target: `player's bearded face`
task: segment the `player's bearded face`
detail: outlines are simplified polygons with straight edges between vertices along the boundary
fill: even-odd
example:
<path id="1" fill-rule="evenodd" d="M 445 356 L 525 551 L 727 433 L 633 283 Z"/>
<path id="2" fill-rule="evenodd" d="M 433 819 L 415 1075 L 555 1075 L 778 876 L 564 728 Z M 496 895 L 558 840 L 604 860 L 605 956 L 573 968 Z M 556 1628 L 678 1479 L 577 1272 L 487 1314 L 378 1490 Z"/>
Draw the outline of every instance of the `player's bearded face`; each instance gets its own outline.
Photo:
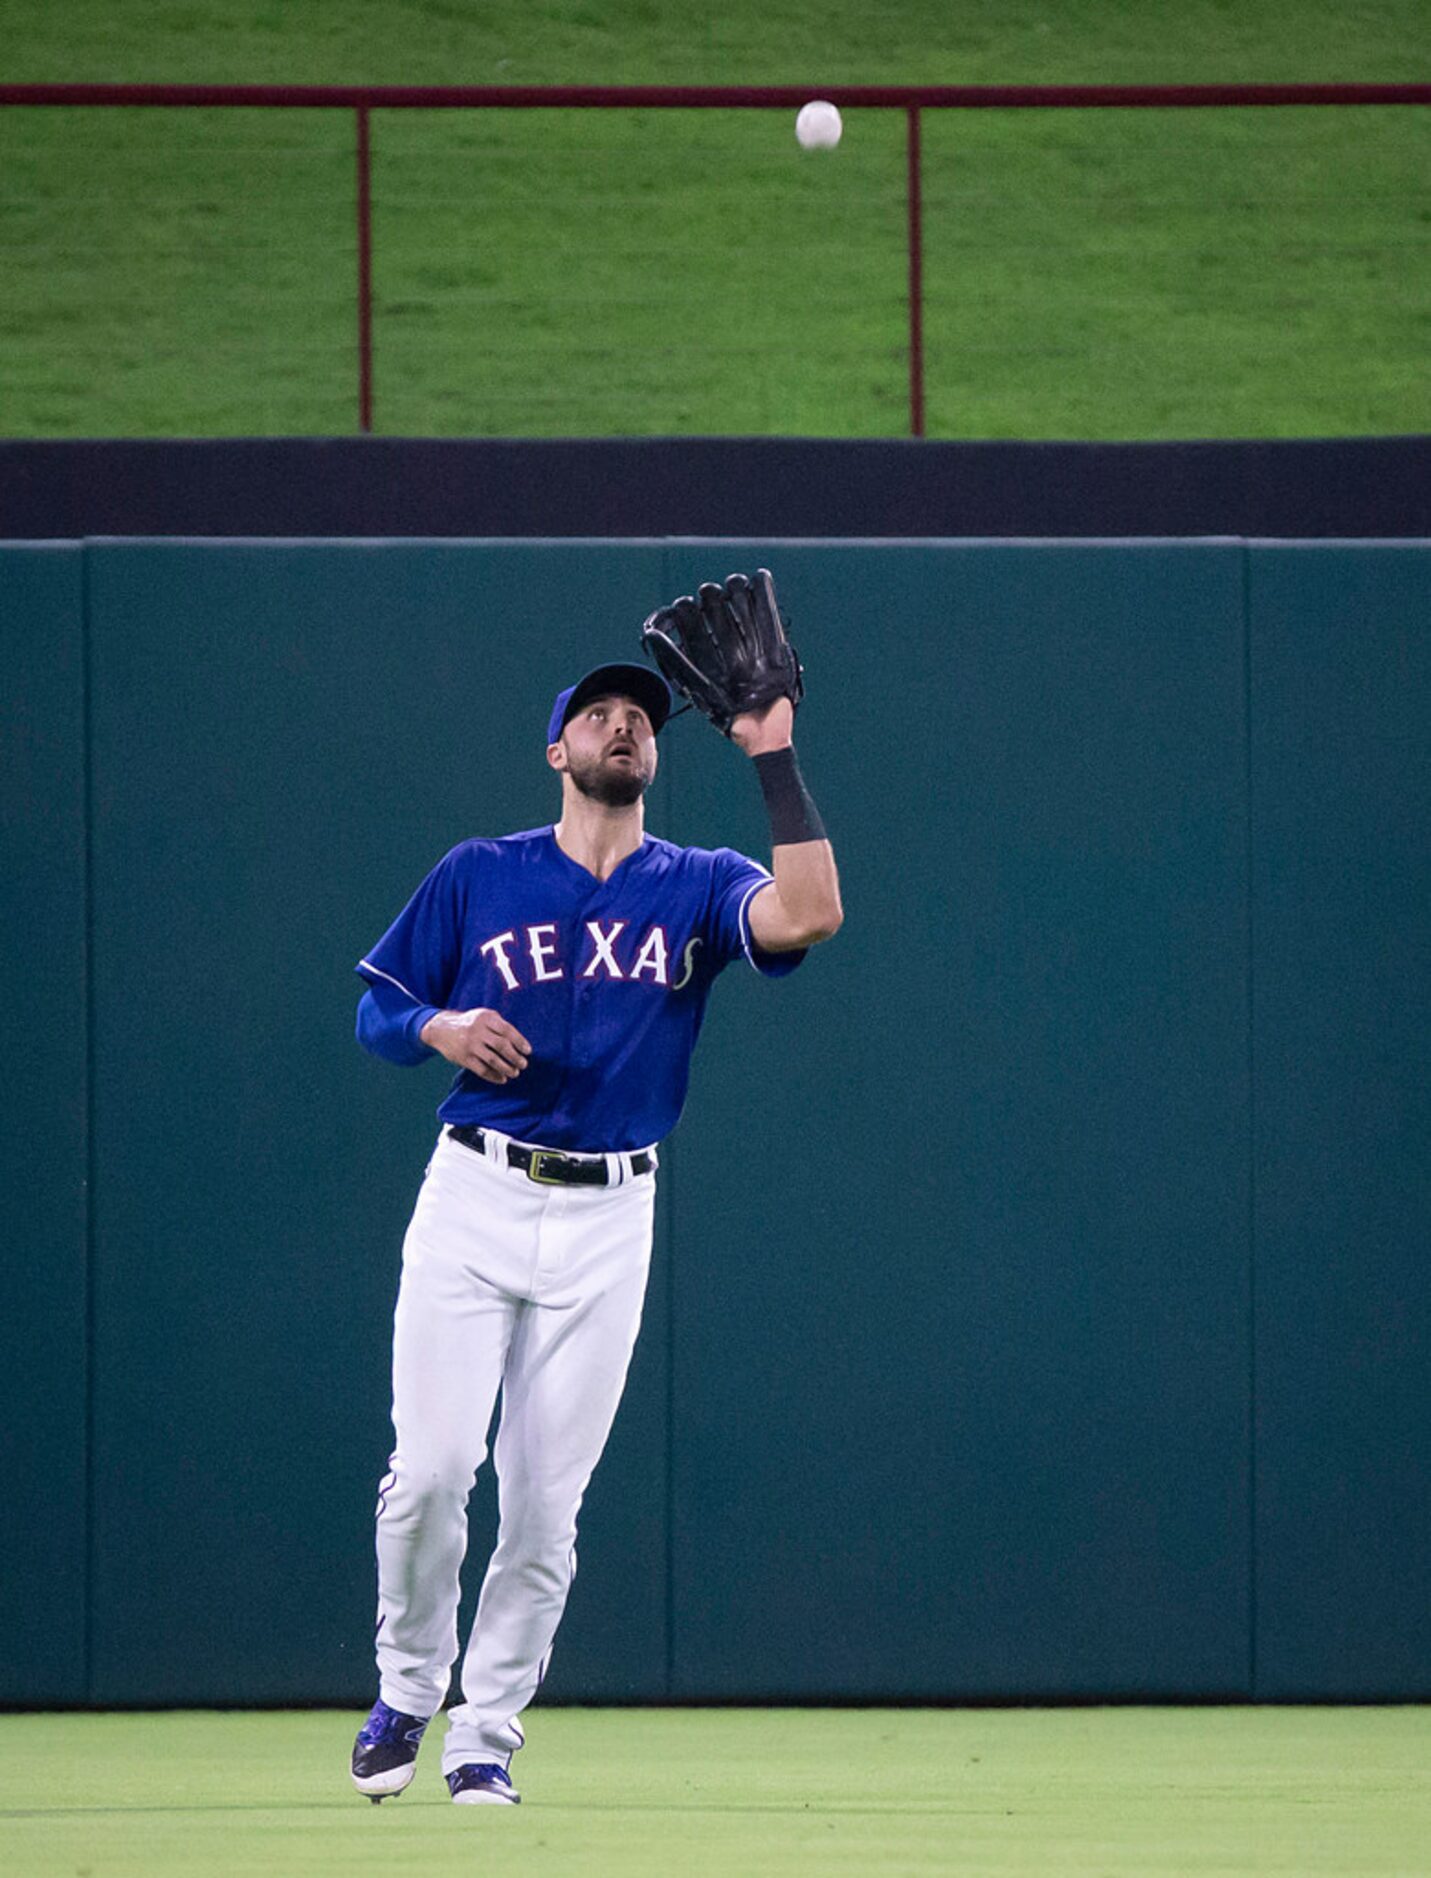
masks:
<path id="1" fill-rule="evenodd" d="M 626 807 L 638 802 L 654 778 L 656 761 L 654 737 L 645 722 L 627 724 L 616 720 L 613 714 L 598 707 L 593 712 L 579 716 L 568 727 L 566 738 L 567 771 L 575 788 L 585 796 L 608 807 Z"/>
<path id="2" fill-rule="evenodd" d="M 633 755 L 579 756 L 572 752 L 569 757 L 568 772 L 576 789 L 582 794 L 606 806 L 618 807 L 629 806 L 640 800 L 653 778 L 638 746 Z"/>

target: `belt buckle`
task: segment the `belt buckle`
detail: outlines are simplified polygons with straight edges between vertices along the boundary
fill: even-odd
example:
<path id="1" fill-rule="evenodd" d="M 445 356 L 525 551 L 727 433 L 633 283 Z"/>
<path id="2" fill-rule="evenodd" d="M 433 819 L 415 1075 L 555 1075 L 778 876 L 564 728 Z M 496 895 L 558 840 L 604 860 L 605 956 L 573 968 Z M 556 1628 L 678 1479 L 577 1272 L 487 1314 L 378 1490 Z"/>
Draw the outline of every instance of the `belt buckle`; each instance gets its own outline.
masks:
<path id="1" fill-rule="evenodd" d="M 532 1149 L 530 1155 L 527 1171 L 529 1179 L 540 1184 L 563 1184 L 560 1175 L 543 1173 L 542 1168 L 543 1161 L 558 1161 L 565 1158 L 555 1151 Z"/>

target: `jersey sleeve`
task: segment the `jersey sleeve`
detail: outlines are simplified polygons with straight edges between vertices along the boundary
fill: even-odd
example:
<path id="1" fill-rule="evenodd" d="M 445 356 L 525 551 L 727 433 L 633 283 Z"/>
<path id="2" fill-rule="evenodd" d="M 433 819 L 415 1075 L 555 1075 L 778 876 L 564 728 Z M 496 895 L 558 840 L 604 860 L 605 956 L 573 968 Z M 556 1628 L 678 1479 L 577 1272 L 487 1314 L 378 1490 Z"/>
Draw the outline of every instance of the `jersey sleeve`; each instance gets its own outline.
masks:
<path id="1" fill-rule="evenodd" d="M 416 1004 L 390 981 L 378 980 L 371 983 L 360 1000 L 355 1018 L 355 1033 L 360 1044 L 372 1054 L 393 1063 L 408 1066 L 430 1060 L 436 1052 L 421 1039 L 421 1030 L 440 1007 Z"/>
<path id="2" fill-rule="evenodd" d="M 362 958 L 354 969 L 371 986 L 383 985 L 407 999 L 414 1008 L 426 1007 L 425 1023 L 434 1009 L 445 1009 L 460 968 L 462 937 L 472 864 L 461 848 L 452 851 L 431 871 L 382 938 Z"/>
<path id="3" fill-rule="evenodd" d="M 796 969 L 806 956 L 806 949 L 770 952 L 755 945 L 749 926 L 749 905 L 756 892 L 774 878 L 768 869 L 734 850 L 722 849 L 714 851 L 709 937 L 718 968 L 743 955 L 758 972 L 773 978 L 785 976 Z"/>

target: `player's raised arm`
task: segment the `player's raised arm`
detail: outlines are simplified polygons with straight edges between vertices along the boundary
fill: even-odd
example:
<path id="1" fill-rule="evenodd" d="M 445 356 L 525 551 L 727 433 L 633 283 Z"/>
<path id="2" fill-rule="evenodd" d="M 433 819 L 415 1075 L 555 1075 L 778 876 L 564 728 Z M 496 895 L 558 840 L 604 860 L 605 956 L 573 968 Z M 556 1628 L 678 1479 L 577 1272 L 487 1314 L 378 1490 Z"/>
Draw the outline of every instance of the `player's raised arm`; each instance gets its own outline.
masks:
<path id="1" fill-rule="evenodd" d="M 775 952 L 803 948 L 830 938 L 842 924 L 843 912 L 836 862 L 819 813 L 805 787 L 792 741 L 793 705 L 782 697 L 760 712 L 746 713 L 733 720 L 730 739 L 754 760 L 771 824 L 773 883 L 755 894 L 748 909 L 751 937 L 762 950 Z"/>
<path id="2" fill-rule="evenodd" d="M 722 583 L 708 583 L 651 614 L 643 628 L 643 642 L 668 682 L 755 761 L 771 822 L 774 880 L 754 895 L 749 906 L 750 937 L 761 950 L 775 952 L 802 949 L 833 936 L 844 915 L 834 857 L 820 817 L 802 779 L 792 742 L 794 711 L 803 694 L 803 671 L 785 628 L 769 570 L 761 568 L 752 576 L 733 574 Z"/>

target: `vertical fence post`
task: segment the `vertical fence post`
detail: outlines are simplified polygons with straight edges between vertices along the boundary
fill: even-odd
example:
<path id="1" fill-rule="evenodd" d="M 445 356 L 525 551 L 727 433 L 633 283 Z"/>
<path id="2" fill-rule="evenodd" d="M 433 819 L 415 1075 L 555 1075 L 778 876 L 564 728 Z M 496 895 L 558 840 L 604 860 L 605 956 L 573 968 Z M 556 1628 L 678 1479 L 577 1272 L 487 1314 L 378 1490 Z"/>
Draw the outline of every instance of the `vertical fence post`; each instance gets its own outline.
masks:
<path id="1" fill-rule="evenodd" d="M 359 389 L 359 427 L 361 432 L 370 434 L 372 427 L 372 294 L 371 271 L 371 173 L 368 105 L 360 103 L 356 108 L 358 308 Z"/>
<path id="2" fill-rule="evenodd" d="M 907 164 L 910 427 L 912 436 L 923 437 L 925 433 L 922 316 L 922 243 L 920 109 L 917 104 L 907 106 Z"/>

